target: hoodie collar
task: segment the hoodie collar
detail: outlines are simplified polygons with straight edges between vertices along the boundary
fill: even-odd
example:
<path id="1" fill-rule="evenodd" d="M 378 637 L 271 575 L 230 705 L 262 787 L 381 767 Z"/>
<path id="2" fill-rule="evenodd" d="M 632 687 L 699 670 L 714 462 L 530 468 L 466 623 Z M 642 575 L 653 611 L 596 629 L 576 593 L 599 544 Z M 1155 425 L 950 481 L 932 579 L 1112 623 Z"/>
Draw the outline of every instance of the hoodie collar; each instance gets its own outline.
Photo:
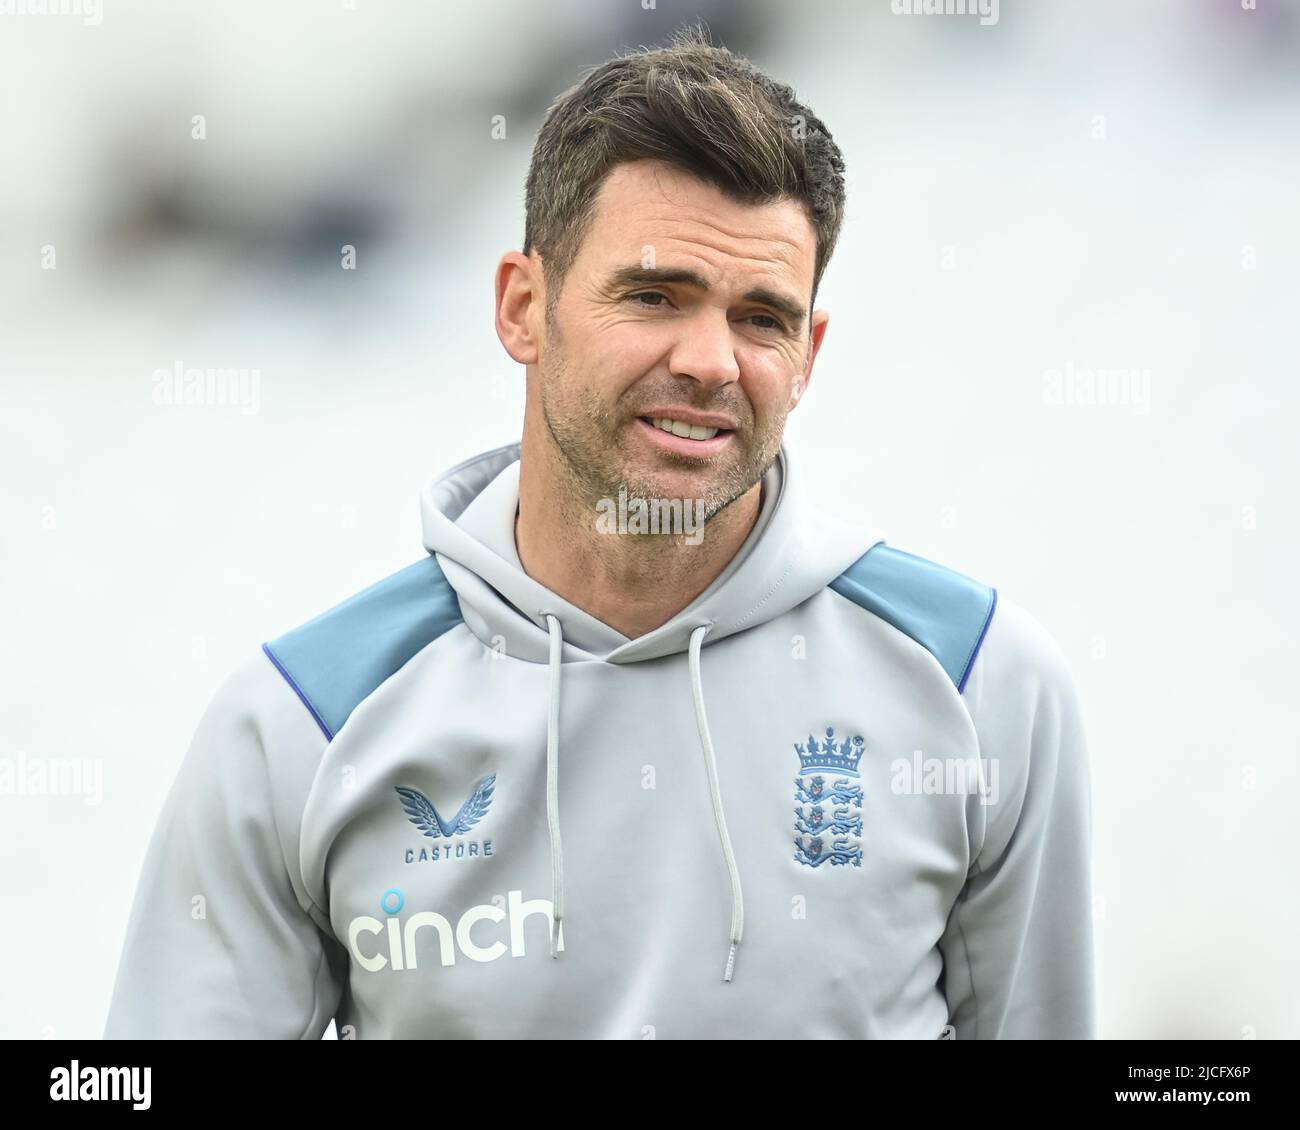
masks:
<path id="1" fill-rule="evenodd" d="M 563 624 L 563 658 L 634 662 L 688 651 L 693 629 L 711 623 L 705 644 L 772 619 L 812 596 L 882 538 L 809 507 L 802 496 L 790 453 L 784 444 L 763 479 L 763 504 L 748 537 L 718 577 L 689 606 L 652 631 L 632 640 L 546 588 L 524 572 L 515 546 L 514 525 L 519 495 L 520 445 L 517 441 L 473 457 L 443 474 L 421 493 L 424 547 L 437 554 L 445 576 L 459 596 L 467 627 L 486 642 L 501 641 L 507 654 L 535 662 L 549 662 L 548 612 Z"/>

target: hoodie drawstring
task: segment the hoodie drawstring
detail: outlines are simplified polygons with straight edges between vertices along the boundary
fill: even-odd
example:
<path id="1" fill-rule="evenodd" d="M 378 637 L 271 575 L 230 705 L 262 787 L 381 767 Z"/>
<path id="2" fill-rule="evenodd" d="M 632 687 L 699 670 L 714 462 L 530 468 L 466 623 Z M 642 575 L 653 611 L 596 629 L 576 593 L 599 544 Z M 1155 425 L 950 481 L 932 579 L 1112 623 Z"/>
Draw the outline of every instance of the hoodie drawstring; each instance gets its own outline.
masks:
<path id="1" fill-rule="evenodd" d="M 697 723 L 705 758 L 714 813 L 732 889 L 732 906 L 730 946 L 723 978 L 726 983 L 732 980 L 737 948 L 741 941 L 743 929 L 743 898 L 740 879 L 724 817 L 714 751 L 705 711 L 700 673 L 700 654 L 702 641 L 712 624 L 708 623 L 693 629 L 690 641 L 689 661 Z"/>
<path id="2" fill-rule="evenodd" d="M 545 613 L 550 635 L 549 671 L 549 701 L 547 731 L 547 820 L 551 854 L 552 900 L 551 957 L 558 958 L 557 946 L 563 948 L 562 924 L 563 912 L 563 864 L 558 812 L 557 758 L 558 750 L 558 722 L 563 639 L 560 621 L 551 613 Z"/>
<path id="3" fill-rule="evenodd" d="M 563 862 L 558 811 L 558 737 L 563 635 L 559 619 L 551 613 L 541 612 L 547 621 L 550 642 L 549 663 L 549 699 L 547 729 L 547 822 L 551 853 L 552 907 L 551 957 L 558 958 L 558 949 L 563 949 Z M 689 651 L 689 666 L 697 724 L 705 760 L 713 810 L 732 890 L 732 908 L 729 950 L 724 971 L 724 983 L 732 980 L 738 946 L 743 938 L 743 896 L 739 874 L 724 815 L 713 745 L 705 711 L 700 673 L 700 657 L 702 641 L 712 624 L 708 622 L 692 630 Z"/>

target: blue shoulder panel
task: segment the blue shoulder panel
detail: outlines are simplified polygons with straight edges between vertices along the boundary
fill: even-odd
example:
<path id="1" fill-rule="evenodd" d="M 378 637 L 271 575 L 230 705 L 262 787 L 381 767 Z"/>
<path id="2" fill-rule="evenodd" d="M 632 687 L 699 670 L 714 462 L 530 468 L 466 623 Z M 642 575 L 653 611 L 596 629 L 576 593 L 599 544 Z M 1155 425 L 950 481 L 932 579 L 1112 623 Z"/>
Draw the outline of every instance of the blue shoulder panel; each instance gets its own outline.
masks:
<path id="1" fill-rule="evenodd" d="M 432 554 L 363 590 L 329 610 L 263 646 L 264 651 L 309 710 L 327 738 L 331 740 L 358 705 L 421 649 L 461 622 L 460 602 Z"/>
<path id="2" fill-rule="evenodd" d="M 961 693 L 989 626 L 996 603 L 996 590 L 926 559 L 891 548 L 882 542 L 877 544 L 831 583 L 830 588 L 894 626 L 931 652 Z"/>

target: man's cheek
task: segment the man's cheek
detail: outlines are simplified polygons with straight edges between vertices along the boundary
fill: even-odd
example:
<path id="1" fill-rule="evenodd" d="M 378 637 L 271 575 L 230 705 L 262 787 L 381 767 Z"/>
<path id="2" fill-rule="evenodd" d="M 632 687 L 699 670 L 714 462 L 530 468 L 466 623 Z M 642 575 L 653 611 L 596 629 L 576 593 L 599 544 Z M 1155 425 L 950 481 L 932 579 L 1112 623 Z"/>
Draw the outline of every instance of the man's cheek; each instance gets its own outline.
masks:
<path id="1" fill-rule="evenodd" d="M 629 350 L 602 348 L 590 371 L 593 382 L 606 393 L 611 403 L 616 401 L 642 378 L 649 369 L 640 364 L 640 357 Z"/>

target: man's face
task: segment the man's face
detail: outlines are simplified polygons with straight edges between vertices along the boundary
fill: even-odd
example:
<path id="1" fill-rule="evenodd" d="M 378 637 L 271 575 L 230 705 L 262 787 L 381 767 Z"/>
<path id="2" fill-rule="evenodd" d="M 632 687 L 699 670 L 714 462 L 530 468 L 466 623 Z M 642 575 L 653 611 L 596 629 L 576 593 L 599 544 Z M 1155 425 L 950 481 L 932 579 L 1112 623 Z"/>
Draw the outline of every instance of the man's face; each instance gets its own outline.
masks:
<path id="1" fill-rule="evenodd" d="M 592 223 L 548 319 L 538 358 L 540 404 L 548 431 L 584 491 L 594 498 L 613 497 L 622 484 L 631 497 L 702 499 L 706 518 L 747 492 L 763 475 L 778 453 L 787 414 L 803 392 L 827 317 L 808 318 L 815 260 L 815 231 L 803 208 L 793 201 L 756 205 L 738 203 L 692 175 L 654 160 L 617 165 L 602 186 Z M 664 430 L 663 419 L 696 426 L 692 438 Z"/>

